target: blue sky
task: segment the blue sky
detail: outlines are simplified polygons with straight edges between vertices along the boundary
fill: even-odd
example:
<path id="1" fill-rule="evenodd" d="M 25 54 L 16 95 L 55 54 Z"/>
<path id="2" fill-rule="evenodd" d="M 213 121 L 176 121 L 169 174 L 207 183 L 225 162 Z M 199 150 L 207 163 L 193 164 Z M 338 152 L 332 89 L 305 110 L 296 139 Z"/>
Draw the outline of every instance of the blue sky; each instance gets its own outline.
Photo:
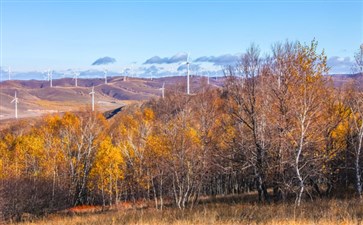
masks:
<path id="1" fill-rule="evenodd" d="M 178 65 L 168 64 L 144 64 L 148 59 L 157 56 L 163 59 L 190 52 L 192 60 L 202 57 L 216 58 L 226 56 L 232 58 L 240 54 L 253 42 L 259 45 L 263 53 L 269 53 L 271 44 L 288 39 L 292 41 L 309 42 L 314 38 L 319 42 L 320 49 L 324 48 L 334 72 L 347 72 L 355 51 L 363 41 L 363 1 L 354 0 L 350 1 L 295 1 L 291 0 L 281 1 L 245 1 L 241 0 L 221 1 L 153 1 L 129 1 L 115 0 L 111 1 L 79 0 L 74 1 L 42 0 L 1 0 L 1 43 L 1 68 L 11 67 L 13 71 L 43 71 L 48 68 L 56 70 L 76 69 L 81 70 L 98 69 L 102 66 L 90 66 L 98 59 L 106 56 L 116 59 L 116 63 L 107 65 L 108 70 L 121 71 L 132 64 L 140 71 L 146 71 L 153 66 L 160 70 L 177 70 Z M 200 67 L 212 68 L 213 63 L 199 63 Z"/>

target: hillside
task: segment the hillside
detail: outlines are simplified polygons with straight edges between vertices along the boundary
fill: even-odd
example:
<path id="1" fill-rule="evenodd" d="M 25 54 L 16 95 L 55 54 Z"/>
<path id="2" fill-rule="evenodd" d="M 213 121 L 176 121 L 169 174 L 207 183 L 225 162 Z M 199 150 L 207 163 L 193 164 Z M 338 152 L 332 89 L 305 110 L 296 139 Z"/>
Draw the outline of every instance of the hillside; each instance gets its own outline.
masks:
<path id="1" fill-rule="evenodd" d="M 19 100 L 18 110 L 20 118 L 37 116 L 48 113 L 79 110 L 80 108 L 89 106 L 91 99 L 89 93 L 93 85 L 95 88 L 95 95 L 96 107 L 101 111 L 107 111 L 117 108 L 135 101 L 142 101 L 160 97 L 161 93 L 160 89 L 165 81 L 166 91 L 173 89 L 177 85 L 185 86 L 186 77 L 179 76 L 177 77 L 168 77 L 153 79 L 153 80 L 142 78 L 130 78 L 129 76 L 125 82 L 123 77 L 109 77 L 108 84 L 104 84 L 104 79 L 100 78 L 94 79 L 78 79 L 78 87 L 74 87 L 74 80 L 71 78 L 66 78 L 53 80 L 53 87 L 51 88 L 48 81 L 34 80 L 17 80 L 5 81 L 0 83 L 0 120 L 5 120 L 13 118 L 14 112 L 14 106 L 11 102 L 16 90 Z M 330 76 L 336 87 L 341 87 L 345 84 L 354 81 L 363 87 L 363 78 L 358 74 L 351 75 L 339 74 Z M 191 86 L 192 92 L 197 91 L 204 81 L 206 84 L 206 77 L 191 76 Z M 223 86 L 224 78 L 210 78 L 210 84 L 214 87 L 219 87 Z"/>
<path id="2" fill-rule="evenodd" d="M 335 86 L 337 87 L 341 87 L 346 84 L 353 82 L 356 82 L 357 86 L 361 88 L 363 87 L 363 74 L 356 73 L 358 74 L 339 74 L 331 75 L 333 81 Z"/>
<path id="3" fill-rule="evenodd" d="M 19 99 L 18 110 L 19 118 L 38 116 L 47 113 L 70 111 L 78 110 L 80 108 L 89 106 L 91 103 L 91 98 L 89 94 L 93 85 L 95 89 L 95 99 L 96 107 L 101 111 L 106 111 L 114 109 L 134 101 L 141 101 L 150 99 L 160 97 L 161 93 L 160 89 L 165 81 L 166 91 L 176 85 L 185 83 L 185 77 L 178 77 L 170 77 L 154 79 L 132 78 L 128 77 L 125 82 L 123 77 L 112 77 L 108 79 L 108 83 L 104 85 L 104 80 L 100 78 L 94 79 L 78 79 L 78 87 L 75 87 L 73 78 L 66 78 L 53 80 L 53 87 L 50 86 L 48 81 L 34 80 L 17 80 L 5 81 L 0 83 L 0 120 L 4 120 L 13 118 L 14 112 L 14 104 L 11 102 L 16 91 Z M 191 86 L 192 90 L 197 90 L 205 78 L 195 76 L 191 78 Z M 211 78 L 210 83 L 214 86 L 222 86 L 223 79 L 216 80 Z"/>

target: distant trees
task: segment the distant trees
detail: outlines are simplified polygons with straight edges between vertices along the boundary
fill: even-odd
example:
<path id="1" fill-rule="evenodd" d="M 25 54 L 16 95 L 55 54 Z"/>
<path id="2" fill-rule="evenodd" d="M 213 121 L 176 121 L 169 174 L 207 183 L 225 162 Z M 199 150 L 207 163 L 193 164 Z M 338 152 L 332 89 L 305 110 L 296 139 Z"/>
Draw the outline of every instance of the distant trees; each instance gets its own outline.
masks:
<path id="1" fill-rule="evenodd" d="M 19 121 L 0 132 L 0 208 L 4 217 L 19 219 L 23 213 L 42 214 L 76 205 L 91 204 L 111 205 L 122 201 L 152 200 L 158 210 L 172 204 L 181 209 L 192 206 L 198 202 L 200 196 L 209 196 L 235 194 L 257 190 L 259 202 L 284 201 L 294 198 L 298 206 L 306 194 L 310 198 L 329 196 L 349 190 L 352 180 L 358 196 L 362 195 L 363 99 L 361 88 L 354 84 L 337 91 L 328 77 L 324 76 L 327 72 L 325 52 L 317 53 L 317 42 L 313 41 L 310 45 L 289 42 L 274 44 L 271 56 L 261 57 L 258 46 L 251 45 L 241 57 L 237 65 L 226 68 L 225 86 L 220 89 L 212 88 L 205 81 L 194 95 L 184 95 L 184 89 L 177 86 L 172 90 L 167 90 L 165 97 L 129 106 L 121 113 L 107 122 L 100 113 L 87 111 L 57 115 L 51 115 L 41 118 L 31 126 Z M 360 57 L 359 51 L 355 58 L 359 69 Z"/>
<path id="2" fill-rule="evenodd" d="M 363 44 L 361 44 L 359 50 L 355 53 L 354 58 L 355 61 L 353 67 L 353 71 L 360 73 L 363 73 Z"/>

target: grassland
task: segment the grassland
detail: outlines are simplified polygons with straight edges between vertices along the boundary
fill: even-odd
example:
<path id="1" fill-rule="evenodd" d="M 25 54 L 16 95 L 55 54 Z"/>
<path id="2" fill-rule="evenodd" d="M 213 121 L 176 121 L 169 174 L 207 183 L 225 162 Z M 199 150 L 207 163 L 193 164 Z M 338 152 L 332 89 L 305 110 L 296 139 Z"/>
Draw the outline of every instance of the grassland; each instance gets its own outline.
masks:
<path id="1" fill-rule="evenodd" d="M 155 225 L 178 224 L 178 225 L 195 224 L 277 224 L 360 224 L 363 217 L 363 204 L 358 200 L 342 200 L 335 199 L 331 200 L 319 200 L 304 202 L 301 207 L 297 207 L 292 203 L 267 204 L 249 203 L 236 201 L 218 202 L 207 202 L 200 204 L 193 209 L 180 210 L 175 208 L 167 208 L 162 211 L 157 210 L 153 208 L 139 209 L 127 209 L 111 210 L 103 212 L 75 213 L 71 215 L 59 214 L 50 215 L 40 219 L 36 219 L 31 222 L 23 222 L 24 225 L 89 225 L 143 224 Z"/>

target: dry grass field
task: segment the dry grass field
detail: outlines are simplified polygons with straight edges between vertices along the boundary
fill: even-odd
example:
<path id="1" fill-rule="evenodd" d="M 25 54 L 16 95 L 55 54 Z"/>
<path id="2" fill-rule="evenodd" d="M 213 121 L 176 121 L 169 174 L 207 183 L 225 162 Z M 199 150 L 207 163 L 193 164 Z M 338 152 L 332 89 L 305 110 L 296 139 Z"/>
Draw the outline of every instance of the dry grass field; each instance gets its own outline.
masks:
<path id="1" fill-rule="evenodd" d="M 269 204 L 265 204 L 234 202 L 222 203 L 215 202 L 204 203 L 197 206 L 193 209 L 180 210 L 175 208 L 167 208 L 163 211 L 159 211 L 153 208 L 139 209 L 125 209 L 127 208 L 102 212 L 89 208 L 85 211 L 79 210 L 75 210 L 71 213 L 63 214 L 53 214 L 40 219 L 33 219 L 33 221 L 22 222 L 21 225 L 103 225 L 126 224 L 140 224 L 159 225 L 174 224 L 178 225 L 197 224 L 273 224 L 277 225 L 284 224 L 360 224 L 363 217 L 363 204 L 357 200 L 335 200 L 319 200 L 312 202 L 305 202 L 301 207 L 295 207 L 294 203 Z"/>

